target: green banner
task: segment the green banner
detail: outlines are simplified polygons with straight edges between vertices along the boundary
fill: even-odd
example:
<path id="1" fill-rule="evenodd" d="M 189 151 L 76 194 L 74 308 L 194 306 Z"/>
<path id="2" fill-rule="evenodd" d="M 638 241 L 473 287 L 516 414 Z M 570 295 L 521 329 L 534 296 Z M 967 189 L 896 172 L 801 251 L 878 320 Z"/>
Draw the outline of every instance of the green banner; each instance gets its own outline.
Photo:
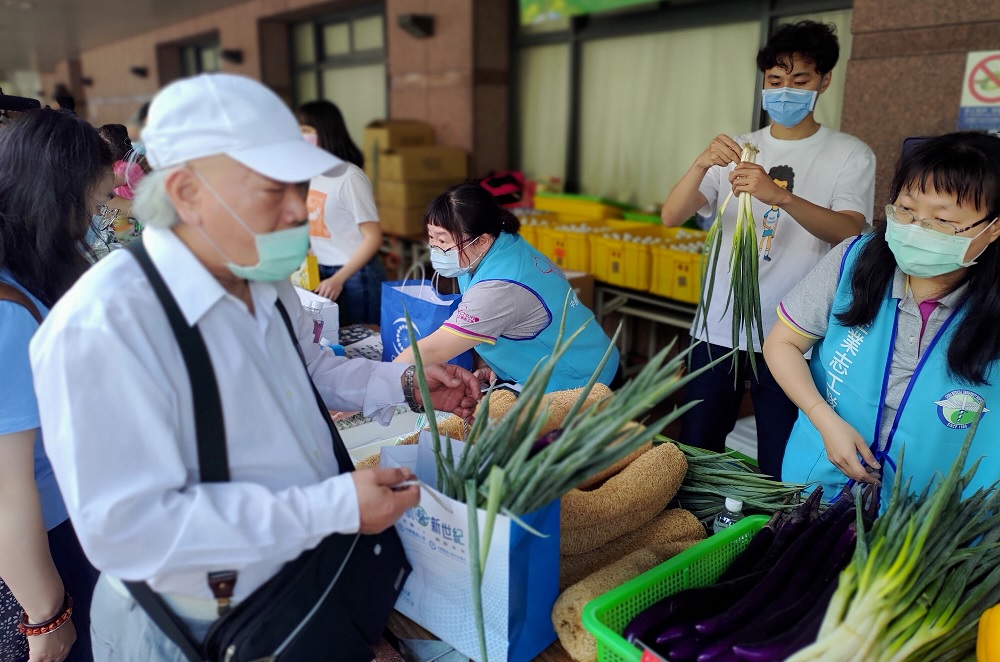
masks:
<path id="1" fill-rule="evenodd" d="M 530 24 L 574 15 L 587 14 L 637 4 L 648 4 L 650 0 L 520 0 L 521 24 Z"/>

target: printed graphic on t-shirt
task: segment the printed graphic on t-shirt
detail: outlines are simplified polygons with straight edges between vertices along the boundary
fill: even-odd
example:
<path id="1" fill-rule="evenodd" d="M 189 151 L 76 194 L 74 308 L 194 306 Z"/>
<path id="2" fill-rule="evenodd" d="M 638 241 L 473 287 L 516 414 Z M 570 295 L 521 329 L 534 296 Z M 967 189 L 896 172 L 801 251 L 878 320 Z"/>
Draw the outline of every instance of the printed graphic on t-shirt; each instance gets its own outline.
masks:
<path id="1" fill-rule="evenodd" d="M 777 235 L 777 226 L 780 219 L 781 210 L 777 205 L 773 205 L 763 214 L 761 236 L 759 244 L 759 254 L 764 261 L 771 261 L 770 252 L 772 241 Z M 792 167 L 787 165 L 775 165 L 767 172 L 776 185 L 791 192 L 793 191 L 794 171 Z"/>
<path id="2" fill-rule="evenodd" d="M 308 193 L 307 202 L 308 217 L 310 230 L 309 232 L 310 236 L 328 238 L 332 236 L 325 222 L 325 217 L 324 212 L 327 198 L 327 194 L 316 190 L 311 189 Z"/>

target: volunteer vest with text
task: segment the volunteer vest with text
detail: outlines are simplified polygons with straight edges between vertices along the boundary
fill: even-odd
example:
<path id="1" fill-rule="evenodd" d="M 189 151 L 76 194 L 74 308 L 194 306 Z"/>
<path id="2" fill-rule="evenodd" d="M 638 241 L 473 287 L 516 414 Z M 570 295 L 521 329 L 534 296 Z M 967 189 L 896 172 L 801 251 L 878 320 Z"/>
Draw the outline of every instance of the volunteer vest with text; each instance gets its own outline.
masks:
<path id="1" fill-rule="evenodd" d="M 965 496 L 1000 479 L 1000 440 L 996 439 L 994 416 L 989 410 L 1000 408 L 1000 366 L 994 361 L 987 372 L 988 385 L 971 385 L 948 373 L 947 350 L 964 314 L 962 306 L 956 309 L 924 350 L 907 387 L 884 448 L 878 448 L 879 431 L 898 320 L 898 300 L 892 297 L 888 287 L 874 322 L 862 327 L 842 327 L 832 312 L 846 309 L 851 300 L 851 273 L 863 246 L 875 236 L 869 236 L 856 241 L 845 254 L 841 277 L 831 310 L 827 335 L 814 347 L 809 367 L 817 389 L 838 414 L 867 440 L 874 440 L 870 447 L 882 466 L 882 512 L 887 506 L 903 447 L 906 451 L 902 469 L 903 481 L 912 478 L 910 490 L 919 492 L 938 473 L 945 474 L 957 456 L 976 413 L 985 401 L 986 410 L 966 462 L 967 467 L 982 457 L 975 479 L 965 488 Z M 821 435 L 801 410 L 789 438 L 781 478 L 800 483 L 819 481 L 828 500 L 836 496 L 848 480 L 827 458 Z"/>
<path id="2" fill-rule="evenodd" d="M 559 334 L 560 320 L 566 296 L 573 290 L 559 270 L 544 256 L 516 235 L 501 233 L 472 275 L 459 276 L 458 283 L 463 293 L 476 283 L 492 280 L 501 280 L 520 284 L 532 290 L 540 299 L 550 317 L 550 323 L 533 338 L 513 339 L 500 336 L 495 345 L 481 344 L 475 349 L 499 378 L 523 384 L 537 363 L 550 354 Z M 560 361 L 547 386 L 547 392 L 581 387 L 586 384 L 610 344 L 608 338 L 587 307 L 573 293 L 567 312 L 565 331 L 567 337 L 589 321 L 585 329 L 573 342 L 571 348 Z M 597 381 L 607 385 L 614 376 L 618 365 L 618 353 L 615 349 Z"/>

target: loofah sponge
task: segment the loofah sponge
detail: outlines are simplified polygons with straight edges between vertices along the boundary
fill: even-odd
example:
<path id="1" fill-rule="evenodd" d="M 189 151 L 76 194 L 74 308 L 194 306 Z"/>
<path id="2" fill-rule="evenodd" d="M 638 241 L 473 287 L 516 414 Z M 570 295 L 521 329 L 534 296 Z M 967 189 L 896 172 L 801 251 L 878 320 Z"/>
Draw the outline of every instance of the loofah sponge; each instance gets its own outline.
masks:
<path id="1" fill-rule="evenodd" d="M 663 443 L 644 453 L 617 474 L 609 478 L 597 488 L 590 490 L 573 489 L 561 498 L 561 533 L 560 550 L 563 555 L 580 554 L 592 551 L 610 541 L 648 522 L 666 507 L 676 494 L 687 470 L 687 463 L 683 454 L 674 444 Z"/>
<path id="2" fill-rule="evenodd" d="M 582 554 L 562 556 L 560 560 L 560 588 L 562 589 L 573 584 L 601 568 L 610 564 L 638 549 L 650 549 L 656 551 L 663 561 L 672 557 L 705 538 L 706 533 L 704 527 L 692 513 L 684 509 L 674 508 L 661 513 L 644 525 L 609 542 L 593 551 Z"/>
<path id="3" fill-rule="evenodd" d="M 641 549 L 594 573 L 565 590 L 557 599 L 552 609 L 552 621 L 561 644 L 573 659 L 579 662 L 597 662 L 596 640 L 583 626 L 581 618 L 582 611 L 587 602 L 649 570 L 662 562 L 658 554 L 652 550 Z"/>

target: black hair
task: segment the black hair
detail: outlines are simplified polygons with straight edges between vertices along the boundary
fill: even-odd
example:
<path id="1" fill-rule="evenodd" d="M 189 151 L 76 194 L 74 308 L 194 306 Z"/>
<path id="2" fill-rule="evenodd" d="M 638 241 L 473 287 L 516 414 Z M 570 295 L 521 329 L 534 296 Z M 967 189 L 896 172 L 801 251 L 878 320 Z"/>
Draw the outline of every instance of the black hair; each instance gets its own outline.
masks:
<path id="1" fill-rule="evenodd" d="M 764 72 L 778 65 L 790 72 L 792 64 L 792 56 L 796 54 L 814 65 L 818 73 L 822 75 L 832 71 L 839 58 L 839 43 L 835 33 L 835 25 L 805 20 L 790 24 L 781 25 L 771 36 L 757 55 L 756 62 L 760 71 Z"/>
<path id="2" fill-rule="evenodd" d="M 932 138 L 905 153 L 898 161 L 890 189 L 890 201 L 895 201 L 902 190 L 933 191 L 954 196 L 959 204 L 985 210 L 990 219 L 1000 216 L 1000 138 L 979 132 L 960 132 Z M 1000 241 L 993 241 L 976 260 L 977 264 L 967 269 L 964 280 L 954 285 L 955 289 L 964 282 L 968 287 L 959 305 L 964 305 L 965 316 L 960 322 L 948 349 L 948 368 L 951 374 L 975 385 L 987 384 L 986 375 L 989 363 L 1000 358 L 1000 288 Z M 861 249 L 851 280 L 851 305 L 835 316 L 845 326 L 864 325 L 874 319 L 892 282 L 897 263 L 885 239 L 885 224 L 876 229 L 876 236 Z"/>
<path id="3" fill-rule="evenodd" d="M 75 112 L 75 100 L 67 86 L 61 83 L 56 86 L 54 93 L 54 100 L 60 107 L 60 108 L 71 112 Z"/>
<path id="4" fill-rule="evenodd" d="M 785 181 L 787 184 L 787 189 L 789 193 L 793 192 L 794 180 L 794 171 L 792 167 L 787 165 L 774 165 L 768 172 L 768 176 L 773 180 Z"/>
<path id="5" fill-rule="evenodd" d="M 126 127 L 120 124 L 105 124 L 98 129 L 98 134 L 107 142 L 111 149 L 113 161 L 115 162 L 124 160 L 132 149 L 132 145 Z"/>
<path id="6" fill-rule="evenodd" d="M 318 145 L 343 160 L 352 163 L 360 168 L 364 167 L 364 154 L 351 139 L 341 112 L 337 106 L 331 102 L 326 100 L 306 102 L 298 108 L 297 117 L 300 124 L 311 126 L 316 130 L 318 138 Z"/>
<path id="7" fill-rule="evenodd" d="M 468 182 L 453 186 L 439 196 L 429 205 L 425 214 L 425 224 L 438 226 L 452 234 L 460 244 L 488 233 L 495 239 L 503 232 L 510 234 L 518 234 L 520 223 L 514 214 L 498 205 L 493 195 L 477 182 Z"/>
<path id="8" fill-rule="evenodd" d="M 41 109 L 22 116 L 0 131 L 0 267 L 7 267 L 17 282 L 48 306 L 53 305 L 87 268 L 84 240 L 91 219 L 93 204 L 93 188 L 110 171 L 112 160 L 110 148 L 89 123 L 73 114 L 62 110 Z"/>

